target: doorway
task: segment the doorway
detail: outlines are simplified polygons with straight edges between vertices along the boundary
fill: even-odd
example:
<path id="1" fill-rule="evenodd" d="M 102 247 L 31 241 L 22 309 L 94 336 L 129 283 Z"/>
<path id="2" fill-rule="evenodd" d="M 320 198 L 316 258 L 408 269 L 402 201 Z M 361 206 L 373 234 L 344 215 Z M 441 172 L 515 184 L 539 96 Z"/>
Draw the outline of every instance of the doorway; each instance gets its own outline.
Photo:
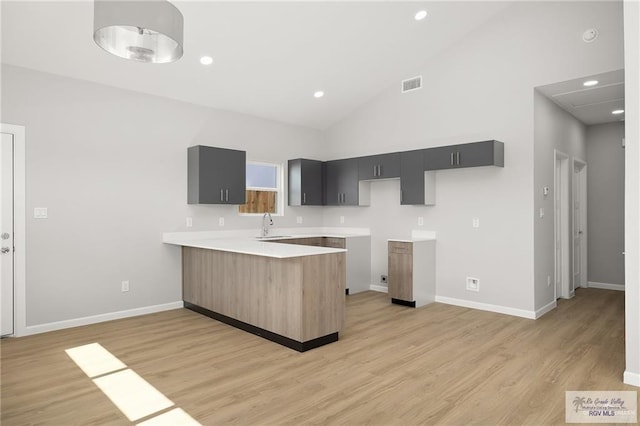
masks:
<path id="1" fill-rule="evenodd" d="M 25 223 L 26 216 L 25 203 L 25 127 L 6 124 L 0 124 L 1 145 L 0 150 L 0 197 L 2 204 L 0 211 L 0 245 L 1 249 L 0 258 L 0 327 L 2 336 L 23 335 L 26 331 L 25 288 L 25 274 L 26 270 L 25 253 L 26 228 Z"/>
<path id="2" fill-rule="evenodd" d="M 0 243 L 1 247 L 0 262 L 0 336 L 12 335 L 14 331 L 14 247 L 13 241 L 14 231 L 14 223 L 13 219 L 14 207 L 13 189 L 14 185 L 13 178 L 13 152 L 14 138 L 13 134 L 1 133 L 0 156 L 0 194 L 1 198 L 0 219 Z"/>
<path id="3" fill-rule="evenodd" d="M 583 161 L 574 158 L 572 180 L 573 185 L 572 196 L 573 218 L 572 234 L 573 236 L 573 275 L 571 292 L 573 296 L 575 289 L 582 287 L 587 287 L 587 164 Z"/>
<path id="4" fill-rule="evenodd" d="M 568 299 L 573 296 L 570 286 L 569 243 L 570 230 L 569 225 L 569 184 L 570 180 L 569 167 L 569 159 L 568 155 L 556 150 L 554 161 L 555 166 L 554 177 L 554 242 L 555 264 L 555 299 L 562 298 Z"/>

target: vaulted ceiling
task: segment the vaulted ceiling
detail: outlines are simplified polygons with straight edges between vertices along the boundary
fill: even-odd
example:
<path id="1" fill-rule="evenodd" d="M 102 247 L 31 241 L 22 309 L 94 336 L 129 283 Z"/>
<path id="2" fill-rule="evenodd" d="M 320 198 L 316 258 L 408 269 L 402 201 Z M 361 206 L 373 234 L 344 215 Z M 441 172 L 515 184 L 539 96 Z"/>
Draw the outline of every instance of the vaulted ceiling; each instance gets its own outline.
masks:
<path id="1" fill-rule="evenodd" d="M 149 64 L 123 60 L 101 50 L 93 41 L 93 1 L 6 1 L 2 0 L 2 62 L 9 64 L 226 110 L 234 111 L 308 127 L 323 129 L 337 122 L 390 86 L 397 84 L 400 91 L 401 80 L 415 76 L 423 63 L 508 7 L 508 2 L 405 2 L 399 1 L 377 2 L 263 2 L 172 1 L 184 15 L 184 56 L 173 64 Z M 203 54 L 213 56 L 213 64 L 205 67 L 198 61 Z M 414 19 L 415 12 L 428 10 L 428 17 L 420 22 Z M 312 94 L 320 89 L 325 92 L 324 98 L 316 99 Z"/>

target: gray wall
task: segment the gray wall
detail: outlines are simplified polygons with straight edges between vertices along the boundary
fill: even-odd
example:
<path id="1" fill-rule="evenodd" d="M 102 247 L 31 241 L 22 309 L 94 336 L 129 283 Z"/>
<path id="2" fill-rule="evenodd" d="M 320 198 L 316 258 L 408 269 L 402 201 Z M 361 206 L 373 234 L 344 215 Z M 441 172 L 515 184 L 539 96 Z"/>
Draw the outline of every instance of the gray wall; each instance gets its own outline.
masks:
<path id="1" fill-rule="evenodd" d="M 27 286 L 27 326 L 181 301 L 181 265 L 179 248 L 161 243 L 162 232 L 185 230 L 185 217 L 193 217 L 194 230 L 218 230 L 218 217 L 225 217 L 226 225 L 223 229 L 254 228 L 258 233 L 260 218 L 238 216 L 236 206 L 189 206 L 186 202 L 186 147 L 199 144 L 245 149 L 248 159 L 283 162 L 296 156 L 317 157 L 322 144 L 321 132 L 119 89 L 2 65 L 2 122 L 26 126 Z M 322 214 L 318 208 L 286 209 L 286 217 L 275 217 L 276 226 L 296 227 L 295 215 L 303 215 L 305 226 L 321 226 Z M 48 207 L 48 219 L 32 219 L 33 207 Z M 121 280 L 130 280 L 130 290 L 127 294 L 120 291 Z"/>
<path id="2" fill-rule="evenodd" d="M 404 95 L 399 92 L 399 84 L 388 88 L 368 104 L 328 131 L 329 153 L 335 158 L 490 139 L 505 141 L 505 168 L 483 168 L 437 172 L 437 205 L 433 207 L 401 207 L 392 183 L 379 183 L 370 208 L 331 208 L 326 210 L 325 223 L 337 224 L 342 214 L 348 223 L 361 223 L 372 228 L 372 274 L 376 279 L 386 268 L 384 245 L 388 237 L 405 235 L 417 226 L 417 216 L 425 216 L 424 229 L 437 231 L 437 272 L 438 292 L 441 296 L 529 311 L 540 308 L 534 297 L 534 241 L 538 201 L 533 194 L 534 184 L 534 87 L 623 67 L 621 4 L 608 2 L 526 2 L 514 4 L 421 68 L 407 71 L 407 76 L 423 75 L 424 88 Z M 579 35 L 597 19 L 601 35 L 597 43 L 585 44 Z M 480 278 L 480 293 L 465 291 L 465 276 Z M 472 228 L 472 217 L 480 218 L 480 229 Z M 546 287 L 547 264 L 542 266 Z M 376 207 L 376 202 L 389 202 L 383 207 Z M 551 242 L 554 235 L 545 235 Z"/>
<path id="3" fill-rule="evenodd" d="M 571 165 L 575 158 L 586 163 L 586 127 L 575 118 L 536 90 L 534 97 L 534 143 L 535 147 L 534 168 L 534 196 L 535 214 L 534 223 L 535 271 L 535 293 L 536 309 L 539 309 L 555 301 L 555 284 L 554 225 L 554 185 L 555 149 L 569 156 L 568 174 L 567 179 L 572 178 Z M 568 241 L 572 241 L 573 215 L 569 214 L 569 225 L 565 235 Z M 573 244 L 569 244 L 569 269 L 571 266 Z M 569 180 L 568 200 L 572 200 L 572 186 Z M 551 192 L 545 197 L 542 191 L 543 187 L 549 187 Z M 539 218 L 539 212 L 542 207 L 545 212 L 544 218 Z M 548 276 L 552 284 L 548 285 Z M 570 210 L 570 204 L 565 207 Z"/>
<path id="4" fill-rule="evenodd" d="M 621 142 L 624 135 L 624 122 L 606 124 L 587 127 L 587 158 L 588 164 L 587 183 L 588 213 L 587 220 L 589 241 L 588 250 L 588 281 L 593 282 L 624 285 L 625 280 L 624 267 L 624 205 L 625 150 L 622 146 Z"/>

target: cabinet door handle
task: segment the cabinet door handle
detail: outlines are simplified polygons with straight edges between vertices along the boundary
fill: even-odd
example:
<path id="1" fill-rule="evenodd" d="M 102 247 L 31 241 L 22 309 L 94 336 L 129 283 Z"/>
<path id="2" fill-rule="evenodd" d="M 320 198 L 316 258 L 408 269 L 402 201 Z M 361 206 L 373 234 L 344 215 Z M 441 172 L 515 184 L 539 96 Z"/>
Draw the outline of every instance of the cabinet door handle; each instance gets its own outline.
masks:
<path id="1" fill-rule="evenodd" d="M 456 152 L 456 164 L 459 165 L 460 165 L 460 152 L 458 152 L 460 151 Z"/>
<path id="2" fill-rule="evenodd" d="M 305 204 L 306 204 L 306 193 L 303 193 L 303 198 L 302 203 Z"/>
<path id="3" fill-rule="evenodd" d="M 224 201 L 224 197 L 223 190 L 222 188 L 220 191 L 220 201 Z"/>
<path id="4" fill-rule="evenodd" d="M 378 165 L 378 177 L 381 177 L 382 176 L 381 165 Z"/>
<path id="5" fill-rule="evenodd" d="M 373 165 L 373 176 L 376 177 L 377 175 L 377 166 L 375 165 Z"/>
<path id="6" fill-rule="evenodd" d="M 228 201 L 229 199 L 229 192 L 227 188 L 225 191 L 225 201 Z"/>
<path id="7" fill-rule="evenodd" d="M 454 152 L 451 152 L 450 157 L 450 164 L 453 165 L 454 165 Z"/>

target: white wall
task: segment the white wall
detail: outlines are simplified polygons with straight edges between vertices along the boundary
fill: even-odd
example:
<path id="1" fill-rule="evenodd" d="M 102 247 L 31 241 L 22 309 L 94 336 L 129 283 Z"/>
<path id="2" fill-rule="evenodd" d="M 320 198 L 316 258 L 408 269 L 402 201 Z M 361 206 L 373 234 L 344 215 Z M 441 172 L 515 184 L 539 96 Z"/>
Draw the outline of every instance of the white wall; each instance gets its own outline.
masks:
<path id="1" fill-rule="evenodd" d="M 554 208 L 554 183 L 555 149 L 569 156 L 569 163 L 567 179 L 572 179 L 571 166 L 575 158 L 585 162 L 587 157 L 586 148 L 586 127 L 574 117 L 537 91 L 534 93 L 534 209 L 536 213 L 534 218 L 535 276 L 535 295 L 536 309 L 540 309 L 555 301 Z M 573 215 L 569 213 L 568 229 L 564 230 L 567 241 L 572 241 Z M 573 244 L 569 243 L 569 249 L 568 258 L 570 271 L 572 266 Z M 572 200 L 573 194 L 571 181 L 569 181 L 568 199 Z M 551 192 L 545 197 L 542 191 L 543 187 L 549 187 Z M 541 219 L 538 213 L 542 207 L 546 215 Z M 551 284 L 548 286 L 548 277 L 551 277 Z M 571 209 L 570 203 L 566 208 Z"/>
<path id="2" fill-rule="evenodd" d="M 260 228 L 260 218 L 239 217 L 235 206 L 189 206 L 186 202 L 186 154 L 188 146 L 200 144 L 247 150 L 248 159 L 283 162 L 297 156 L 318 157 L 322 139 L 320 132 L 81 81 L 2 65 L 2 122 L 26 126 L 27 281 L 26 296 L 27 322 L 30 326 L 173 302 L 181 300 L 181 261 L 179 248 L 161 243 L 162 232 L 185 230 L 185 217 L 193 216 L 194 230 L 217 230 L 220 215 L 226 218 L 226 228 Z M 321 209 L 315 208 L 287 208 L 285 217 L 274 218 L 276 226 L 296 227 L 295 215 L 303 215 L 305 226 L 322 225 Z M 37 220 L 30 214 L 34 207 L 47 207 L 49 218 Z M 127 294 L 120 291 L 121 280 L 130 280 L 130 290 Z"/>
<path id="3" fill-rule="evenodd" d="M 625 248 L 626 255 L 625 264 L 625 327 L 626 367 L 624 375 L 624 382 L 640 387 L 640 118 L 640 3 L 634 0 L 624 0 L 625 88 L 625 138 L 626 142 L 625 159 Z"/>
<path id="4" fill-rule="evenodd" d="M 588 281 L 609 284 L 624 285 L 624 198 L 625 150 L 622 146 L 622 140 L 624 136 L 624 122 L 615 122 L 587 127 L 587 160 L 588 164 L 587 183 L 588 212 L 587 216 L 589 245 L 588 246 Z"/>
<path id="5" fill-rule="evenodd" d="M 372 228 L 373 275 L 376 279 L 384 266 L 382 243 L 387 235 L 406 234 L 416 226 L 416 216 L 425 216 L 424 228 L 437 231 L 438 293 L 442 296 L 530 311 L 536 308 L 534 296 L 534 230 L 536 213 L 533 192 L 534 184 L 534 87 L 596 73 L 623 68 L 621 4 L 609 2 L 522 2 L 513 5 L 420 69 L 407 70 L 407 76 L 423 75 L 424 89 L 403 95 L 399 93 L 399 84 L 395 84 L 343 121 L 328 130 L 329 151 L 326 157 L 336 158 L 490 139 L 505 141 L 505 169 L 495 167 L 437 172 L 437 205 L 433 207 L 397 207 L 399 196 L 392 194 L 391 183 L 382 185 L 369 208 L 333 208 L 325 210 L 325 222 L 336 224 L 340 215 L 345 215 L 347 223 L 365 223 Z M 586 44 L 581 39 L 582 31 L 598 22 L 600 36 L 597 42 Z M 480 278 L 481 292 L 466 292 L 464 278 L 468 275 Z M 376 198 L 395 203 L 380 209 L 375 206 Z M 472 229 L 472 217 L 480 218 L 481 228 Z"/>

